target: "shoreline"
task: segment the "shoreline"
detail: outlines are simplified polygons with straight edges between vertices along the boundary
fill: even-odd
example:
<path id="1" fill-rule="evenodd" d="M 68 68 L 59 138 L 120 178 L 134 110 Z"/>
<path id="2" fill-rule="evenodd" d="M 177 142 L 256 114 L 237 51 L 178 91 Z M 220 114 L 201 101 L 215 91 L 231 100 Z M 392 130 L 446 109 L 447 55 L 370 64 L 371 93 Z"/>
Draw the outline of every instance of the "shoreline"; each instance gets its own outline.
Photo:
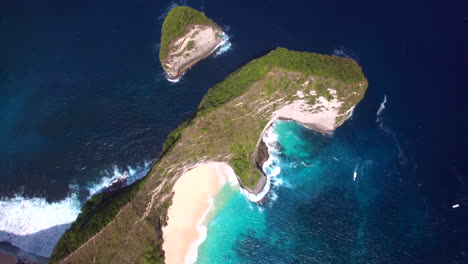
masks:
<path id="1" fill-rule="evenodd" d="M 255 187 L 253 191 L 248 188 L 242 187 L 241 189 L 247 198 L 252 202 L 258 203 L 262 201 L 269 192 L 271 185 L 271 178 L 276 176 L 267 175 L 264 170 L 263 165 L 267 163 L 271 159 L 271 155 L 267 151 L 267 159 L 257 164 L 257 167 L 260 171 L 263 176 L 264 177 L 260 178 Z M 330 134 L 334 130 L 323 130 L 311 123 L 310 124 L 306 124 L 289 117 L 278 117 L 272 119 L 266 126 L 264 130 L 261 135 L 260 139 L 255 149 L 255 156 L 257 157 L 258 153 L 257 150 L 261 144 L 268 146 L 264 141 L 263 137 L 268 130 L 273 126 L 274 122 L 279 121 L 294 122 L 308 129 L 324 135 Z"/>
<path id="2" fill-rule="evenodd" d="M 166 264 L 192 263 L 196 261 L 198 253 L 198 248 L 206 238 L 208 229 L 205 225 L 208 220 L 209 213 L 214 209 L 214 201 L 215 197 L 226 183 L 230 182 L 232 186 L 238 183 L 232 168 L 226 163 L 216 162 L 206 162 L 197 164 L 184 172 L 176 182 L 173 188 L 174 194 L 172 204 L 169 209 L 167 226 L 163 227 L 163 249 L 165 253 Z"/>
<path id="3" fill-rule="evenodd" d="M 204 241 L 207 237 L 208 228 L 204 224 L 207 219 L 207 217 L 210 212 L 214 207 L 214 197 L 210 197 L 208 200 L 208 204 L 209 204 L 208 208 L 204 211 L 202 216 L 199 219 L 196 226 L 196 229 L 198 233 L 198 238 L 190 244 L 190 245 L 185 255 L 185 258 L 183 263 L 187 263 L 187 264 L 196 262 L 198 255 L 198 249 L 199 247 Z"/>

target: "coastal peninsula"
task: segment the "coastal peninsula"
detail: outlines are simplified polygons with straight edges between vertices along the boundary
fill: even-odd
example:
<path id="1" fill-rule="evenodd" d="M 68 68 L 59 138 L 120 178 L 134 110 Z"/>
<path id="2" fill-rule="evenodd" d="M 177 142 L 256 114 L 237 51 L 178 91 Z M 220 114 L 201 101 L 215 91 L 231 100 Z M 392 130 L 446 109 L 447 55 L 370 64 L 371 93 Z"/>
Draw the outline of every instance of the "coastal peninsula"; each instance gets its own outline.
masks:
<path id="1" fill-rule="evenodd" d="M 267 148 L 261 138 L 275 120 L 282 119 L 292 120 L 321 133 L 331 132 L 349 118 L 354 108 L 364 96 L 368 84 L 358 64 L 351 59 L 305 52 L 290 51 L 284 48 L 277 48 L 266 55 L 252 61 L 235 71 L 220 83 L 209 89 L 192 118 L 183 123 L 169 135 L 163 146 L 163 152 L 146 177 L 139 182 L 115 192 L 99 194 L 86 203 L 78 219 L 59 241 L 51 258 L 50 263 L 105 263 L 179 263 L 194 259 L 200 239 L 206 231 L 200 225 L 210 207 L 210 202 L 222 186 L 228 182 L 240 184 L 252 201 L 258 201 L 267 190 L 269 180 L 263 174 L 262 165 L 268 158 Z M 182 208 L 191 208 L 187 212 Z M 169 245 L 176 243 L 177 247 Z"/>
<path id="2" fill-rule="evenodd" d="M 224 41 L 225 34 L 217 24 L 205 16 L 205 14 L 187 6 L 177 6 L 168 13 L 162 25 L 161 38 L 161 44 L 159 58 L 162 66 L 169 81 L 175 82 L 191 67 L 214 52 Z"/>

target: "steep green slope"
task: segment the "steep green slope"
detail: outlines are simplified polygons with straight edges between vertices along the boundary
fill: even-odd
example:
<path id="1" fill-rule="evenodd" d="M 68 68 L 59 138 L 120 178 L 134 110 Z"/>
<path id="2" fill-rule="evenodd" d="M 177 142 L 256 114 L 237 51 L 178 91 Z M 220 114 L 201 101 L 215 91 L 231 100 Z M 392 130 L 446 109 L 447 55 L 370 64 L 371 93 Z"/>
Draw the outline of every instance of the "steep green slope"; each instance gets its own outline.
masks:
<path id="1" fill-rule="evenodd" d="M 161 44 L 159 56 L 161 62 L 164 61 L 169 51 L 171 42 L 176 39 L 184 35 L 188 31 L 188 26 L 196 24 L 199 25 L 207 25 L 219 28 L 217 24 L 207 17 L 206 18 L 205 14 L 194 9 L 186 6 L 177 6 L 170 11 L 163 22 L 161 34 Z M 162 63 L 162 64 L 164 68 L 164 63 Z"/>
<path id="2" fill-rule="evenodd" d="M 83 212 L 58 243 L 51 259 L 53 263 L 76 251 L 63 263 L 89 263 L 93 261 L 97 263 L 163 263 L 161 226 L 165 226 L 168 207 L 171 203 L 171 189 L 183 170 L 204 161 L 215 161 L 226 162 L 232 166 L 242 185 L 249 190 L 253 189 L 262 175 L 257 166 L 254 155 L 259 137 L 275 111 L 282 107 L 298 100 L 302 100 L 313 106 L 319 97 L 334 97 L 342 103 L 339 112 L 340 116 L 336 121 L 336 127 L 346 119 L 346 113 L 362 99 L 367 88 L 367 81 L 358 64 L 350 59 L 304 52 L 294 52 L 283 48 L 279 48 L 266 55 L 249 63 L 228 76 L 224 81 L 209 89 L 193 117 L 182 124 L 170 134 L 163 146 L 163 154 L 151 171 L 137 187 L 128 187 L 130 191 L 122 190 L 123 194 L 107 194 L 97 200 L 110 202 L 106 206 L 93 202 L 88 203 Z M 121 202 L 112 203 L 106 198 L 115 195 Z M 116 218 L 102 217 L 102 213 L 107 211 Z M 88 239 L 102 229 L 101 233 L 92 239 Z M 330 89 L 336 91 L 336 95 L 330 94 Z M 118 208 L 122 208 L 117 215 Z"/>
<path id="3" fill-rule="evenodd" d="M 54 263 L 66 257 L 86 241 L 105 227 L 115 216 L 121 208 L 131 200 L 139 189 L 142 181 L 138 181 L 130 186 L 127 186 L 117 191 L 102 193 L 93 197 L 85 203 L 78 217 L 67 232 L 61 237 L 54 250 L 48 263 Z"/>

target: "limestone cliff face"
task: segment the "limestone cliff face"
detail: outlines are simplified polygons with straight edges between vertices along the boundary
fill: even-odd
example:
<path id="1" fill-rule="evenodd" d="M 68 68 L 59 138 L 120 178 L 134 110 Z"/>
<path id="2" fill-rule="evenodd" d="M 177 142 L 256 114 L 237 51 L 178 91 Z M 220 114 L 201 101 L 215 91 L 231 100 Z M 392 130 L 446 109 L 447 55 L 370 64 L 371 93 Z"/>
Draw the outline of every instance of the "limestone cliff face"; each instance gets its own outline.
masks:
<path id="1" fill-rule="evenodd" d="M 223 32 L 218 28 L 204 25 L 191 25 L 189 28 L 187 33 L 175 40 L 170 46 L 169 52 L 163 63 L 163 67 L 165 71 L 166 75 L 169 80 L 175 80 L 182 75 L 192 66 L 201 60 L 212 54 L 222 42 L 222 36 Z"/>
<path id="2" fill-rule="evenodd" d="M 226 36 L 218 25 L 201 12 L 192 8 L 185 6 L 177 6 L 168 13 L 163 23 L 161 31 L 161 44 L 159 57 L 162 66 L 165 71 L 167 79 L 174 82 L 192 66 L 212 53 L 222 44 Z"/>
<path id="3" fill-rule="evenodd" d="M 176 181 L 184 172 L 202 162 L 226 162 L 232 167 L 243 187 L 253 192 L 266 183 L 259 169 L 268 157 L 266 146 L 259 144 L 264 131 L 277 119 L 292 119 L 323 133 L 331 131 L 344 122 L 356 105 L 363 97 L 367 87 L 367 82 L 359 66 L 349 59 L 277 49 L 265 56 L 253 61 L 232 74 L 224 81 L 209 90 L 193 118 L 183 123 L 180 127 L 170 134 L 161 157 L 141 184 L 138 192 L 101 231 L 83 242 L 80 247 L 74 249 L 61 263 L 142 263 L 147 256 L 158 256 L 154 258 L 162 262 L 164 254 L 161 248 L 161 226 L 165 226 L 168 207 L 172 200 L 172 189 Z M 83 230 L 72 230 L 68 232 L 79 232 Z"/>

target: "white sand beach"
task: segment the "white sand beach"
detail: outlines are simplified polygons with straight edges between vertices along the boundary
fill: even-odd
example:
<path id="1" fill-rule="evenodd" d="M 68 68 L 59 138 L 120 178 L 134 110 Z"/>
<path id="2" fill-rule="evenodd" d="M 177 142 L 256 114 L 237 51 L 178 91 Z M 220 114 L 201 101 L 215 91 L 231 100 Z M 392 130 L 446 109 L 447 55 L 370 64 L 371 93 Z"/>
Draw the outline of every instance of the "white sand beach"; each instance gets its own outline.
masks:
<path id="1" fill-rule="evenodd" d="M 213 206 L 213 201 L 214 197 L 225 183 L 232 178 L 233 170 L 225 163 L 213 162 L 199 164 L 185 172 L 177 181 L 173 187 L 174 195 L 172 204 L 168 212 L 168 222 L 167 226 L 163 228 L 163 235 L 164 239 L 163 248 L 165 252 L 165 264 L 192 263 L 196 261 L 198 247 L 206 237 L 207 228 L 203 225 L 207 220 L 206 217 Z"/>

